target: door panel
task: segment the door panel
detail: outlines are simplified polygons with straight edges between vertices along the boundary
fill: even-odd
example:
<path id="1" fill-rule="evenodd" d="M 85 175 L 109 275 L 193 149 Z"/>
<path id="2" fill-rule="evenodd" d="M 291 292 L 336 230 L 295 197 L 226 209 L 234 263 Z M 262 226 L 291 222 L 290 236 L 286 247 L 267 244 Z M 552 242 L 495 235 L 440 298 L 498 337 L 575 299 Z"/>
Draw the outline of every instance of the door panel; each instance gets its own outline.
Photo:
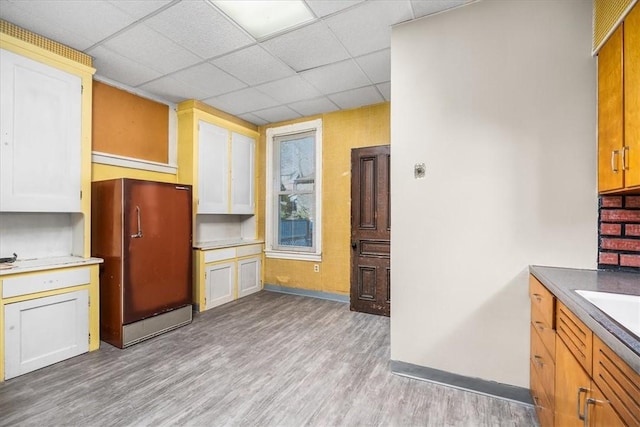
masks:
<path id="1" fill-rule="evenodd" d="M 124 269 L 124 304 L 123 323 L 126 324 L 191 303 L 191 187 L 145 181 L 127 180 L 125 183 L 124 234 L 126 261 Z"/>
<path id="2" fill-rule="evenodd" d="M 390 312 L 390 210 L 389 177 L 390 154 L 389 146 L 379 146 L 352 150 L 351 217 L 351 243 L 352 247 L 351 266 L 351 310 L 389 316 Z"/>

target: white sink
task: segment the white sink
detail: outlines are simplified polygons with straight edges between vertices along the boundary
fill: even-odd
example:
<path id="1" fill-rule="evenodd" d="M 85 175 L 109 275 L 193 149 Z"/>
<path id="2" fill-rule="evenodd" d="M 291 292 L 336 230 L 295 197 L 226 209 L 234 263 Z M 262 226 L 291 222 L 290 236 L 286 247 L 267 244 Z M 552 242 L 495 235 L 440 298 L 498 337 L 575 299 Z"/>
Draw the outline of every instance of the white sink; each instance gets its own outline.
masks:
<path id="1" fill-rule="evenodd" d="M 633 333 L 635 335 L 640 338 L 640 295 L 631 295 L 601 292 L 581 290 L 576 290 L 576 292 Z"/>

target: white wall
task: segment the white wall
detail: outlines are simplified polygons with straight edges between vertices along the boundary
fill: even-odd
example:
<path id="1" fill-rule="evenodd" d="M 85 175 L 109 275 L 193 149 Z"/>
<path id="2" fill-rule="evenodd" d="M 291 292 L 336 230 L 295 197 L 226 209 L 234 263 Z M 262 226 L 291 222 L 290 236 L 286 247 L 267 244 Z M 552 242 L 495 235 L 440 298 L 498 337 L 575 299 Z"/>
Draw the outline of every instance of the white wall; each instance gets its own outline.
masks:
<path id="1" fill-rule="evenodd" d="M 395 27 L 392 32 L 391 168 L 392 249 L 391 359 L 527 388 L 529 368 L 529 339 L 528 264 L 595 268 L 597 248 L 596 139 L 596 61 L 591 56 L 591 1 L 482 1 L 455 10 Z M 426 179 L 414 179 L 413 165 L 426 162 Z"/>

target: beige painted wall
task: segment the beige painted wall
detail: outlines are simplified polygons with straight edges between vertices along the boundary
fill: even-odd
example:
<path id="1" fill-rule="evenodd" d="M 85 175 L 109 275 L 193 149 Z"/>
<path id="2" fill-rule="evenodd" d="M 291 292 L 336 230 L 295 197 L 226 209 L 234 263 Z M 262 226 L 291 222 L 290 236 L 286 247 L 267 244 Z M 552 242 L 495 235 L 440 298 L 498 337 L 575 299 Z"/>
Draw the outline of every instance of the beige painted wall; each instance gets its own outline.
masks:
<path id="1" fill-rule="evenodd" d="M 260 128 L 260 137 L 257 160 L 258 170 L 258 235 L 263 239 L 265 234 L 264 214 L 265 210 L 265 188 L 266 143 L 265 136 L 267 128 L 319 118 L 323 119 L 323 167 L 322 260 L 319 273 L 313 273 L 314 262 L 273 259 L 265 259 L 263 283 L 344 295 L 349 295 L 350 273 L 350 154 L 352 148 L 390 144 L 390 128 L 389 124 L 390 104 L 385 103 L 356 109 L 325 114 L 297 120 L 267 125 Z"/>
<path id="2" fill-rule="evenodd" d="M 391 359 L 527 388 L 529 367 L 529 302 L 527 296 L 528 265 L 535 264 L 585 268 L 596 268 L 597 238 L 596 158 L 596 61 L 591 56 L 591 1 L 493 1 L 487 0 L 393 28 L 391 54 L 392 65 L 391 160 L 392 252 Z M 413 179 L 414 163 L 426 162 L 426 179 Z"/>

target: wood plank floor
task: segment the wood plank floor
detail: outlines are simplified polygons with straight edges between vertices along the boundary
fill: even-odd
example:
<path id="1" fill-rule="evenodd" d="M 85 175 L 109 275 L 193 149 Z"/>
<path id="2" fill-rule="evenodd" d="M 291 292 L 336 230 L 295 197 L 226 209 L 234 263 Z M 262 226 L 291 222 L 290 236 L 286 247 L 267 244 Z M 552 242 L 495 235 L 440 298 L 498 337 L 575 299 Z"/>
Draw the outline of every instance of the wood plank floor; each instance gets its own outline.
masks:
<path id="1" fill-rule="evenodd" d="M 393 375 L 389 368 L 389 318 L 349 312 L 348 304 L 264 291 L 198 315 L 192 324 L 121 351 L 103 342 L 100 350 L 73 358 L 0 384 L 0 426 L 35 425 L 126 426 L 130 425 L 261 426 L 527 426 L 537 425 L 533 408 L 447 387 Z"/>

